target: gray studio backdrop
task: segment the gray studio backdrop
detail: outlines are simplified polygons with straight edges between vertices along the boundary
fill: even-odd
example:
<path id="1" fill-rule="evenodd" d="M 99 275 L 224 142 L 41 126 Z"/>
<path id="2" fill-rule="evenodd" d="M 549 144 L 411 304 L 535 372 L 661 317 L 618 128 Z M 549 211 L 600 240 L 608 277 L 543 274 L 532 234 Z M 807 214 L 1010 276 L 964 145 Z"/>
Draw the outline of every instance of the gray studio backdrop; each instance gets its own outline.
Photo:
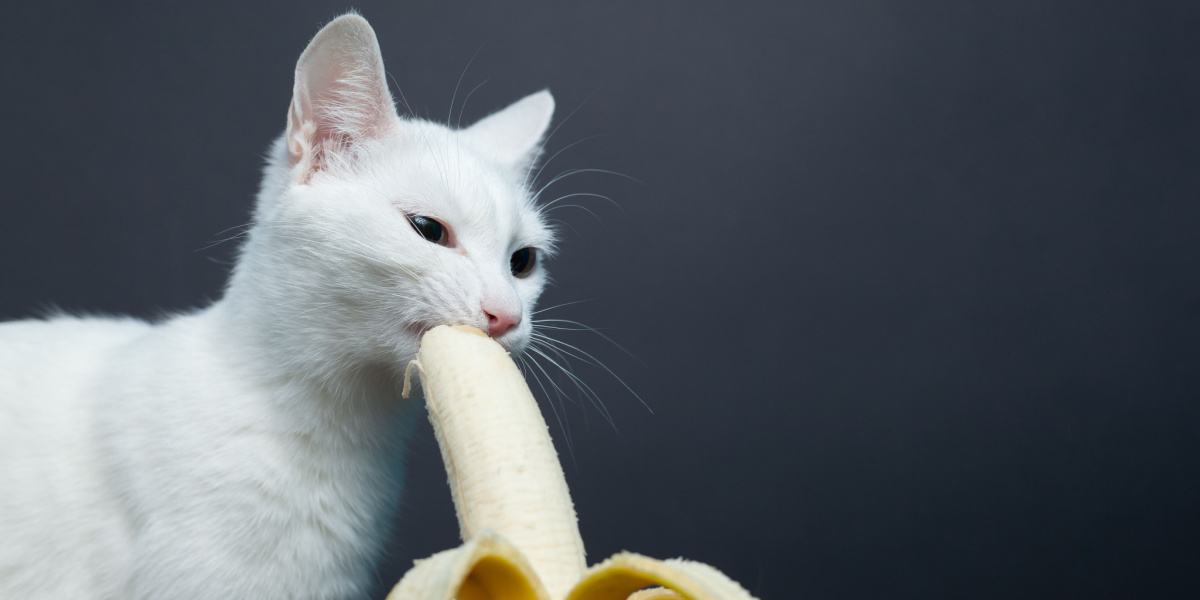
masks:
<path id="1" fill-rule="evenodd" d="M 543 86 L 555 91 L 564 123 L 547 147 L 559 155 L 541 180 L 573 168 L 609 169 L 637 179 L 586 173 L 555 184 L 555 195 L 582 192 L 610 195 L 620 207 L 584 196 L 557 212 L 565 241 L 544 306 L 583 300 L 547 313 L 595 326 L 628 349 L 633 359 L 591 333 L 564 337 L 602 359 L 653 407 L 653 414 L 602 369 L 576 365 L 610 410 L 615 427 L 581 397 L 565 401 L 566 427 L 552 426 L 563 455 L 591 557 L 627 548 L 658 556 L 684 555 L 718 565 L 764 598 L 1098 597 L 1177 592 L 1195 576 L 1200 513 L 1197 342 L 1200 338 L 1199 153 L 1200 17 L 1195 3 L 822 1 L 777 3 L 659 2 L 362 2 L 355 5 L 376 25 L 394 85 L 422 117 L 471 120 Z M 6 7 L 0 46 L 0 175 L 0 318 L 26 317 L 49 307 L 153 317 L 218 297 L 237 242 L 212 244 L 248 218 L 262 154 L 283 126 L 294 60 L 316 28 L 349 5 L 315 2 L 143 4 L 45 2 Z M 456 527 L 436 447 L 426 424 L 413 442 L 409 492 L 397 501 L 396 535 L 378 575 L 383 590 L 413 561 L 456 543 Z"/>

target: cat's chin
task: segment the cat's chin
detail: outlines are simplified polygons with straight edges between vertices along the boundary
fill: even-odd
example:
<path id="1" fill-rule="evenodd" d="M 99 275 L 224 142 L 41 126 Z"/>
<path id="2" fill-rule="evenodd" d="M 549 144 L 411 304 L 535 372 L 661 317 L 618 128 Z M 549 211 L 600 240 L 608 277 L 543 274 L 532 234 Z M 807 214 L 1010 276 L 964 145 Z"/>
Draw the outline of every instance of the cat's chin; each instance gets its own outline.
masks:
<path id="1" fill-rule="evenodd" d="M 503 337 L 496 340 L 497 342 L 501 344 L 507 352 L 515 357 L 521 355 L 525 350 L 528 345 L 528 337 L 523 337 L 505 338 Z"/>

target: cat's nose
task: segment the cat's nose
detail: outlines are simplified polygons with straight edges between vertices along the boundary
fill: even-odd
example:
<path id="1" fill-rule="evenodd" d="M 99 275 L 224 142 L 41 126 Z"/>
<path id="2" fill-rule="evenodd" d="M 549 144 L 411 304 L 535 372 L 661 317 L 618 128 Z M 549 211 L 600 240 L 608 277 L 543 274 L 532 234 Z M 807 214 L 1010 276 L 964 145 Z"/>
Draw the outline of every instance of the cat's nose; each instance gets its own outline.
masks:
<path id="1" fill-rule="evenodd" d="M 489 336 L 495 338 L 499 337 L 503 335 L 520 324 L 521 318 L 520 313 L 515 313 L 501 309 L 497 307 L 490 307 L 484 304 L 483 311 L 487 320 L 488 332 Z"/>

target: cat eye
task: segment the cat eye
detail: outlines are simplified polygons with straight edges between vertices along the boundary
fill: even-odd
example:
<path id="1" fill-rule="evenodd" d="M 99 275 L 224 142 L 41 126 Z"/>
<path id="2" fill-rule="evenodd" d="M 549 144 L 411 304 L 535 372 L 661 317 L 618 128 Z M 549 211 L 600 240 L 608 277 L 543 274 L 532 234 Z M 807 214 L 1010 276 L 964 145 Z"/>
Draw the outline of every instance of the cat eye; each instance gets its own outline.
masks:
<path id="1" fill-rule="evenodd" d="M 449 239 L 446 227 L 438 221 L 429 217 L 417 215 L 407 217 L 414 230 L 426 240 L 441 245 L 448 245 Z"/>
<path id="2" fill-rule="evenodd" d="M 536 263 L 536 248 L 526 247 L 518 250 L 513 253 L 510 258 L 510 269 L 513 275 L 517 277 L 525 277 L 531 273 Z"/>

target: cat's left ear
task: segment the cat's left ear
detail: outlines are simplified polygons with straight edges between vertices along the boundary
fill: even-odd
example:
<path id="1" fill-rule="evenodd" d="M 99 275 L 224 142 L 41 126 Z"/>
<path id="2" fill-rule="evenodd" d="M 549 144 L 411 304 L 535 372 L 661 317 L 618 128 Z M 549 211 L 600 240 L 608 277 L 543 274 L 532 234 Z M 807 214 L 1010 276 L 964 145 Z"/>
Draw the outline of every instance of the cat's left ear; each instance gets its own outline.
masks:
<path id="1" fill-rule="evenodd" d="M 333 20 L 319 31 L 299 58 L 296 67 L 292 102 L 289 108 L 286 136 L 287 147 L 294 174 L 299 181 L 305 181 L 328 163 L 329 155 L 367 139 L 382 137 L 396 126 L 395 109 L 387 85 L 383 62 L 375 33 L 367 21 L 357 14 L 350 13 Z"/>
<path id="2" fill-rule="evenodd" d="M 462 132 L 473 145 L 507 167 L 518 170 L 525 170 L 540 154 L 542 141 L 553 115 L 555 104 L 553 97 L 548 90 L 542 90 L 525 97 L 479 121 Z"/>

